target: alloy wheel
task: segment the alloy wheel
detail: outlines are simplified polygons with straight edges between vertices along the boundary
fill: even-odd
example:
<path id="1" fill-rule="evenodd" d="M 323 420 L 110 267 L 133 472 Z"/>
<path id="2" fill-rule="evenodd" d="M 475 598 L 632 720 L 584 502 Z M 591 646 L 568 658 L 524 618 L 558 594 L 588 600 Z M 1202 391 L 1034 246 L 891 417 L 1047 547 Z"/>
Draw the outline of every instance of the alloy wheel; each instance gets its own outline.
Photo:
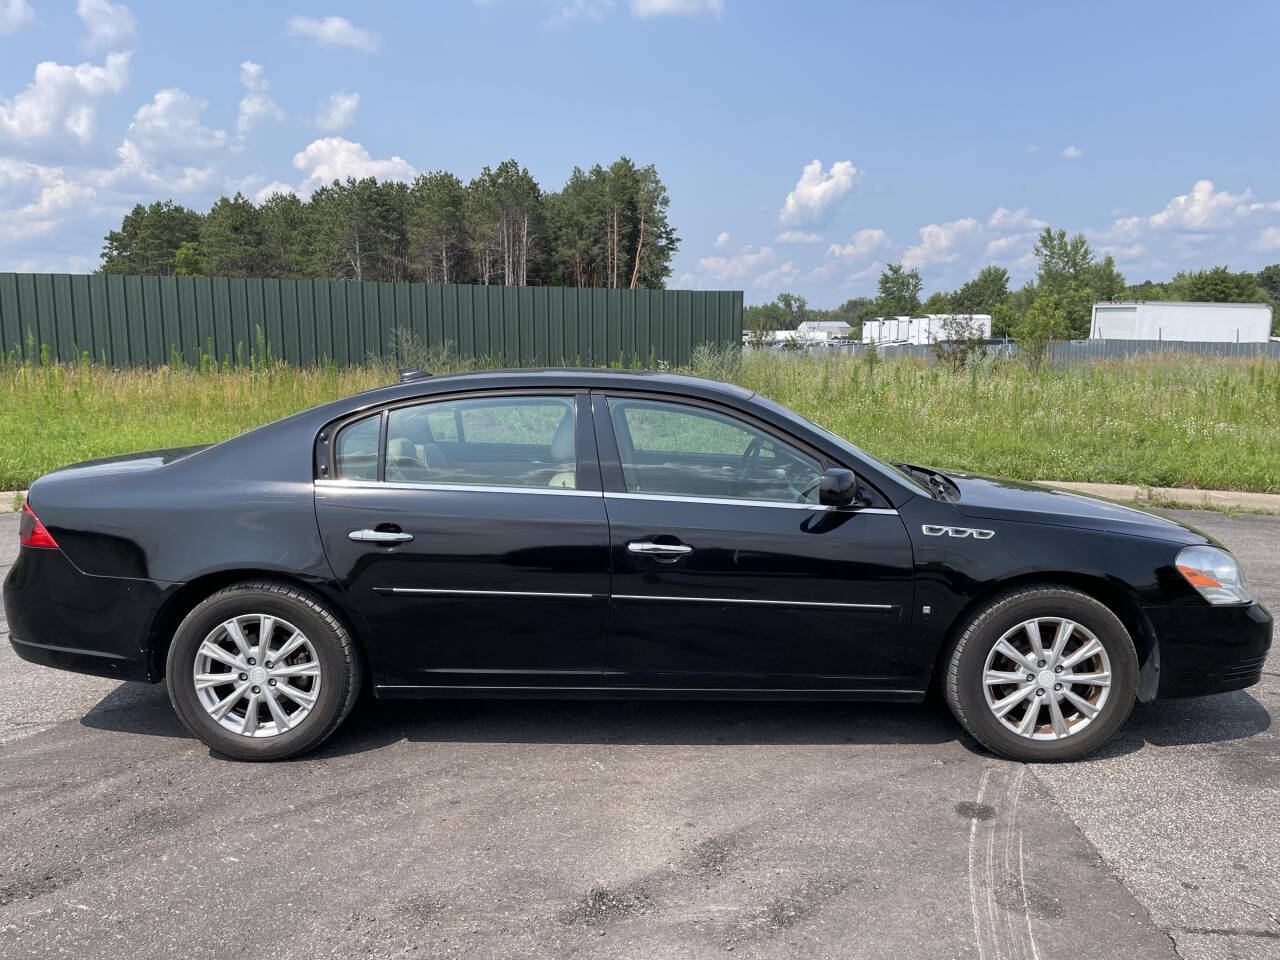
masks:
<path id="1" fill-rule="evenodd" d="M 322 678 L 319 658 L 310 640 L 291 623 L 268 614 L 253 613 L 234 616 L 210 631 L 195 653 L 193 677 L 197 698 L 210 717 L 222 727 L 241 736 L 261 738 L 277 736 L 295 728 L 305 720 L 317 702 Z"/>
<path id="2" fill-rule="evenodd" d="M 985 661 L 982 680 L 986 705 L 1003 726 L 1021 737 L 1036 740 L 1060 740 L 1077 734 L 1096 719 L 1106 705 L 1111 686 L 1111 663 L 1103 644 L 1092 631 L 1076 621 L 1060 617 L 1038 617 L 1024 621 L 1006 632 L 994 644 Z"/>

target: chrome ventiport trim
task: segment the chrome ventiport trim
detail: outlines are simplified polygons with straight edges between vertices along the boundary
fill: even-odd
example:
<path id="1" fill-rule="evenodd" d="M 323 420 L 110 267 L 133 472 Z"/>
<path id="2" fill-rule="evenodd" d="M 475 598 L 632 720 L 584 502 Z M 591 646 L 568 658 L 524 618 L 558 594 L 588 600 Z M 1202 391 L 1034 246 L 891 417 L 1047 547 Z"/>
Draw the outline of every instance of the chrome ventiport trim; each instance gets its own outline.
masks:
<path id="1" fill-rule="evenodd" d="M 949 536 L 955 538 L 962 538 L 971 537 L 977 540 L 989 540 L 995 535 L 993 530 L 924 524 L 921 529 L 925 535 L 934 537 Z"/>

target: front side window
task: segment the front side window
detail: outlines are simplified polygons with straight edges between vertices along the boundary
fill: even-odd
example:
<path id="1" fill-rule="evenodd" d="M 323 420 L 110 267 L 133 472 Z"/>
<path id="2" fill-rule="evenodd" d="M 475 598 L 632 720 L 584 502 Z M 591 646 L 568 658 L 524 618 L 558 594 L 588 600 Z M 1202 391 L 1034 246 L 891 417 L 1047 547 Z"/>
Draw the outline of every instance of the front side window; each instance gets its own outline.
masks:
<path id="1" fill-rule="evenodd" d="M 631 493 L 759 500 L 818 504 L 822 465 L 817 459 L 751 424 L 707 408 L 679 403 L 626 398 L 609 398 L 608 406 L 618 444 L 626 490 Z"/>
<path id="2" fill-rule="evenodd" d="M 385 479 L 394 482 L 565 488 L 576 487 L 575 410 L 572 397 L 518 396 L 435 401 L 391 410 L 388 414 Z"/>

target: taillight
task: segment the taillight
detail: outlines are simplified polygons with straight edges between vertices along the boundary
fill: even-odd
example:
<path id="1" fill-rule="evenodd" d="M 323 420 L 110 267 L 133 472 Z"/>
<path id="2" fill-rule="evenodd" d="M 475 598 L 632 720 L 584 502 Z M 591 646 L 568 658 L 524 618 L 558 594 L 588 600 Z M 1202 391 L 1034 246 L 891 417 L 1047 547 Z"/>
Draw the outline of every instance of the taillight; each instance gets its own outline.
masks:
<path id="1" fill-rule="evenodd" d="M 58 545 L 47 529 L 31 509 L 28 503 L 24 502 L 19 530 L 20 534 L 20 541 L 23 546 L 58 549 Z"/>

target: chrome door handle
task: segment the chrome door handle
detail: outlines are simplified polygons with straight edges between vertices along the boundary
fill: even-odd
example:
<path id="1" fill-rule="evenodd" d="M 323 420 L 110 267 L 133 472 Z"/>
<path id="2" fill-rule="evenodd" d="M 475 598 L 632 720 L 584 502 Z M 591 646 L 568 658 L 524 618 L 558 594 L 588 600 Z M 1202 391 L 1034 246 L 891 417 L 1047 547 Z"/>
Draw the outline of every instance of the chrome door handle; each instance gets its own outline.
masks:
<path id="1" fill-rule="evenodd" d="M 679 544 L 666 544 L 647 541 L 634 541 L 627 544 L 628 552 L 635 554 L 668 557 L 677 557 L 687 555 L 693 552 L 693 548 L 687 545 Z"/>
<path id="2" fill-rule="evenodd" d="M 412 541 L 414 535 L 404 532 L 393 532 L 368 529 L 350 531 L 348 535 L 350 540 L 356 542 L 366 542 L 390 544 Z"/>

